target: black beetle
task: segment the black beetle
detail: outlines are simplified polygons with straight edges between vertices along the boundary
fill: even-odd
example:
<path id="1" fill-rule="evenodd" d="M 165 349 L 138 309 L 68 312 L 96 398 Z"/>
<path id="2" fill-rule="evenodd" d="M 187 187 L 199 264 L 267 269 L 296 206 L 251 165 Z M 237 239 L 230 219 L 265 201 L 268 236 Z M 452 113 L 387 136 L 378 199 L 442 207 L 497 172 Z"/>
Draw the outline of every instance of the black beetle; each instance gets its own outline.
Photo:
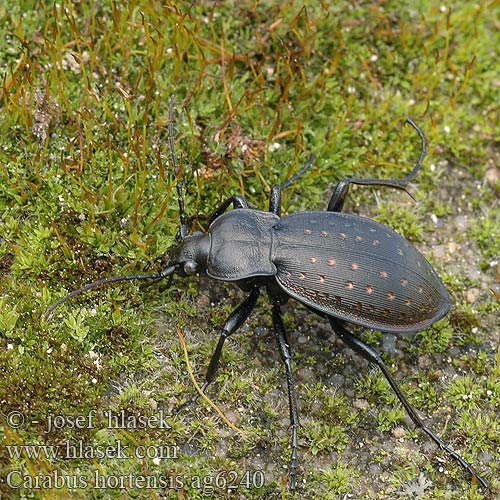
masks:
<path id="1" fill-rule="evenodd" d="M 178 179 L 177 187 L 180 218 L 179 243 L 167 253 L 168 265 L 159 272 L 111 277 L 96 281 L 66 295 L 47 310 L 46 316 L 68 299 L 85 291 L 107 283 L 135 279 L 150 279 L 155 282 L 175 274 L 185 277 L 200 273 L 217 280 L 234 282 L 249 295 L 232 313 L 226 321 L 207 370 L 203 391 L 215 379 L 225 340 L 237 331 L 255 307 L 261 288 L 265 288 L 272 306 L 272 320 L 280 352 L 286 371 L 292 436 L 290 474 L 290 489 L 295 488 L 298 444 L 297 429 L 299 424 L 291 361 L 292 357 L 280 311 L 281 306 L 292 297 L 314 312 L 327 319 L 340 339 L 360 356 L 379 367 L 413 422 L 487 489 L 489 484 L 474 468 L 427 427 L 405 397 L 377 351 L 358 338 L 344 327 L 344 322 L 391 333 L 418 331 L 429 326 L 447 314 L 451 305 L 451 299 L 438 275 L 423 255 L 404 238 L 393 230 L 370 219 L 341 212 L 351 184 L 390 187 L 406 191 L 409 183 L 420 169 L 426 154 L 426 139 L 420 128 L 409 117 L 408 122 L 420 136 L 422 149 L 419 160 L 409 175 L 402 180 L 355 179 L 349 178 L 338 183 L 326 211 L 308 211 L 296 213 L 280 218 L 281 192 L 304 173 L 312 163 L 314 156 L 290 179 L 272 187 L 268 212 L 250 208 L 242 196 L 233 196 L 221 205 L 210 218 L 208 231 L 188 234 L 182 185 Z M 179 172 L 173 137 L 173 98 L 169 113 L 169 143 L 176 176 Z M 176 412 L 199 397 L 198 393 L 176 408 Z M 232 205 L 234 210 L 226 211 Z"/>

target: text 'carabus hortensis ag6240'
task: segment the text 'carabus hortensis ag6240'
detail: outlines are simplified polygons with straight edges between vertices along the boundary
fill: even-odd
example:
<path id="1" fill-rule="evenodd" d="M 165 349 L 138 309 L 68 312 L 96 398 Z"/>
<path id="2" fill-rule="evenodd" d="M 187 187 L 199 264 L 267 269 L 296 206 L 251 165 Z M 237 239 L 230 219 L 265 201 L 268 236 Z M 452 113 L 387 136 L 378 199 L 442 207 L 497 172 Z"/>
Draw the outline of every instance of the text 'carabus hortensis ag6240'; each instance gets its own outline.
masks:
<path id="1" fill-rule="evenodd" d="M 389 333 L 412 332 L 426 328 L 447 314 L 452 302 L 441 280 L 429 262 L 404 238 L 391 229 L 372 220 L 357 215 L 341 213 L 350 184 L 390 187 L 406 191 L 408 184 L 418 172 L 426 155 L 426 142 L 423 131 L 409 118 L 409 123 L 421 137 L 422 151 L 419 160 L 409 175 L 403 180 L 349 179 L 338 182 L 326 211 L 304 211 L 281 217 L 281 192 L 301 176 L 311 165 L 314 156 L 292 177 L 280 185 L 273 186 L 270 197 L 269 211 L 251 209 L 242 196 L 232 196 L 211 215 L 208 231 L 188 234 L 182 185 L 178 180 L 177 187 L 180 216 L 179 243 L 168 252 L 168 264 L 159 272 L 106 278 L 87 285 L 62 298 L 47 311 L 48 316 L 64 301 L 87 290 L 111 282 L 138 279 L 158 281 L 174 274 L 184 277 L 202 273 L 213 279 L 236 283 L 248 296 L 233 312 L 225 323 L 208 367 L 202 391 L 215 379 L 225 340 L 237 331 L 253 310 L 262 288 L 266 291 L 271 304 L 273 325 L 287 380 L 292 438 L 289 488 L 295 489 L 298 447 L 298 416 L 290 349 L 280 311 L 282 305 L 292 297 L 314 312 L 327 319 L 338 337 L 359 355 L 379 367 L 413 422 L 487 489 L 488 484 L 471 465 L 427 427 L 405 397 L 377 351 L 358 338 L 343 326 L 346 322 Z M 178 167 L 173 138 L 173 98 L 169 116 L 169 139 L 173 165 L 177 176 Z M 199 398 L 198 393 L 178 407 L 176 411 Z"/>

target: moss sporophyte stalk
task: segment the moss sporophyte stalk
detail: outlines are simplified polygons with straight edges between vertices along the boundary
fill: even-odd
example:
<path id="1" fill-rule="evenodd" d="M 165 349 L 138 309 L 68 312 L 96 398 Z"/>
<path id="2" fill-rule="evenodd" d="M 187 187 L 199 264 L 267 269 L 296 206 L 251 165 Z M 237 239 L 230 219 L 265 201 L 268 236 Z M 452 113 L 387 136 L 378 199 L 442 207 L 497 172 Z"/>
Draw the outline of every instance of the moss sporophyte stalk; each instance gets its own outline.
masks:
<path id="1" fill-rule="evenodd" d="M 213 487 L 231 483 L 226 471 L 264 470 L 264 488 L 242 490 L 244 499 L 286 498 L 287 458 L 290 451 L 287 389 L 266 300 L 259 300 L 247 322 L 227 342 L 214 385 L 202 401 L 166 421 L 172 428 L 109 428 L 103 410 L 137 416 L 169 412 L 204 383 L 206 357 L 215 349 L 225 318 L 246 296 L 233 285 L 207 279 L 173 280 L 170 287 L 145 287 L 124 280 L 61 305 L 48 322 L 41 316 L 57 299 L 84 284 L 112 276 L 155 272 L 179 230 L 178 179 L 183 183 L 188 231 L 207 230 L 209 215 L 229 196 L 242 196 L 251 207 L 268 208 L 271 189 L 297 173 L 312 152 L 317 157 L 308 172 L 282 192 L 282 215 L 325 209 L 340 179 L 404 179 L 419 156 L 420 143 L 404 119 L 412 116 L 428 138 L 428 159 L 409 189 L 416 201 L 396 189 L 352 187 L 344 212 L 375 220 L 399 233 L 431 263 L 453 299 L 449 315 L 413 336 L 354 330 L 364 342 L 380 350 L 389 370 L 424 420 L 491 481 L 491 498 L 499 498 L 500 430 L 497 419 L 500 402 L 500 302 L 493 291 L 499 282 L 500 198 L 498 144 L 498 2 L 404 2 L 388 1 L 189 2 L 173 0 L 21 2 L 0 1 L 0 330 L 0 425 L 6 446 L 40 446 L 14 449 L 0 460 L 0 477 L 10 475 L 12 487 L 0 481 L 0 497 L 15 500 L 36 496 L 58 500 L 119 500 L 125 491 L 111 488 L 131 473 L 144 477 L 169 470 L 189 472 L 180 491 L 144 490 L 140 479 L 125 492 L 131 497 L 180 496 L 199 500 L 202 486 Z M 480 485 L 408 423 L 403 408 L 381 373 L 340 341 L 326 321 L 291 300 L 282 310 L 300 412 L 297 495 L 301 498 L 339 499 L 440 498 L 459 500 L 486 497 Z M 132 457 L 99 459 L 102 488 L 31 490 L 29 476 L 48 476 L 46 486 L 59 486 L 53 475 L 96 479 L 93 459 L 59 460 L 45 447 L 79 442 L 116 448 L 118 439 Z M 339 301 L 359 292 L 350 309 L 369 308 L 380 289 L 371 280 L 360 285 L 361 262 L 349 256 Z M 134 445 L 178 446 L 177 459 L 134 458 Z M 313 252 L 303 279 L 294 274 L 299 285 L 309 278 L 323 291 L 332 276 L 315 270 L 322 260 Z M 169 96 L 176 96 L 175 134 L 179 168 L 176 174 L 169 152 Z M 382 298 L 388 304 L 404 299 L 412 278 L 401 275 Z M 83 415 L 72 423 L 60 421 L 47 433 L 47 415 Z M 389 281 L 391 269 L 376 268 L 374 278 Z M 187 365 L 177 333 L 184 335 Z M 339 266 L 339 259 L 330 255 L 324 263 Z"/>

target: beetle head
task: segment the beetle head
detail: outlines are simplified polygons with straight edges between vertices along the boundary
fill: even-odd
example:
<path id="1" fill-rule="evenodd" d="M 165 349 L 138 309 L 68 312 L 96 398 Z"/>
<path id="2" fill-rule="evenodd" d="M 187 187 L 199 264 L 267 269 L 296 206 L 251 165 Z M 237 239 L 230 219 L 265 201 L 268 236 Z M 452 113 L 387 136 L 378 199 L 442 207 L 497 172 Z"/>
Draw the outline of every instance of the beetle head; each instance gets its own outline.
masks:
<path id="1" fill-rule="evenodd" d="M 175 272 L 181 276 L 190 276 L 205 270 L 207 266 L 208 257 L 210 246 L 210 236 L 200 231 L 196 231 L 181 240 L 177 245 L 171 248 L 168 252 L 168 258 L 169 266 L 175 266 Z"/>

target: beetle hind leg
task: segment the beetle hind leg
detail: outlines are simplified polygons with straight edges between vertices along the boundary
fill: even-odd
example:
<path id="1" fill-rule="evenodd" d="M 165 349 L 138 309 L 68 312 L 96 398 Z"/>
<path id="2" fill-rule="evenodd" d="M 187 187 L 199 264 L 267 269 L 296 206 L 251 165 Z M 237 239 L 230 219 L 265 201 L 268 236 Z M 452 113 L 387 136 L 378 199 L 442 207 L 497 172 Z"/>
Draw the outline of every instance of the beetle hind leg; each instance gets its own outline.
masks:
<path id="1" fill-rule="evenodd" d="M 298 431 L 299 421 L 294 382 L 291 364 L 292 357 L 283 322 L 281 317 L 279 301 L 271 298 L 272 306 L 272 315 L 273 325 L 277 338 L 280 354 L 284 364 L 286 372 L 289 404 L 291 433 L 292 439 L 291 443 L 292 449 L 290 465 L 290 481 L 289 486 L 290 490 L 294 490 L 296 486 L 297 463 L 298 453 Z"/>
<path id="2" fill-rule="evenodd" d="M 204 382 L 201 388 L 202 393 L 212 383 L 215 378 L 218 369 L 224 343 L 226 339 L 238 330 L 241 325 L 245 322 L 255 307 L 259 294 L 259 288 L 255 287 L 251 291 L 249 295 L 230 315 L 226 321 L 214 352 L 211 357 Z M 200 393 L 196 392 L 191 398 L 177 406 L 172 410 L 172 414 L 176 414 L 186 407 L 198 400 Z"/>
<path id="3" fill-rule="evenodd" d="M 392 388 L 414 424 L 426 434 L 444 451 L 452 457 L 466 470 L 470 473 L 472 477 L 477 479 L 484 488 L 489 488 L 488 482 L 478 474 L 472 465 L 471 465 L 449 446 L 436 435 L 432 430 L 427 427 L 407 399 L 392 376 L 380 355 L 376 350 L 359 339 L 345 328 L 338 319 L 328 316 L 329 321 L 334 331 L 344 343 L 369 362 L 377 365 L 380 369 Z"/>

